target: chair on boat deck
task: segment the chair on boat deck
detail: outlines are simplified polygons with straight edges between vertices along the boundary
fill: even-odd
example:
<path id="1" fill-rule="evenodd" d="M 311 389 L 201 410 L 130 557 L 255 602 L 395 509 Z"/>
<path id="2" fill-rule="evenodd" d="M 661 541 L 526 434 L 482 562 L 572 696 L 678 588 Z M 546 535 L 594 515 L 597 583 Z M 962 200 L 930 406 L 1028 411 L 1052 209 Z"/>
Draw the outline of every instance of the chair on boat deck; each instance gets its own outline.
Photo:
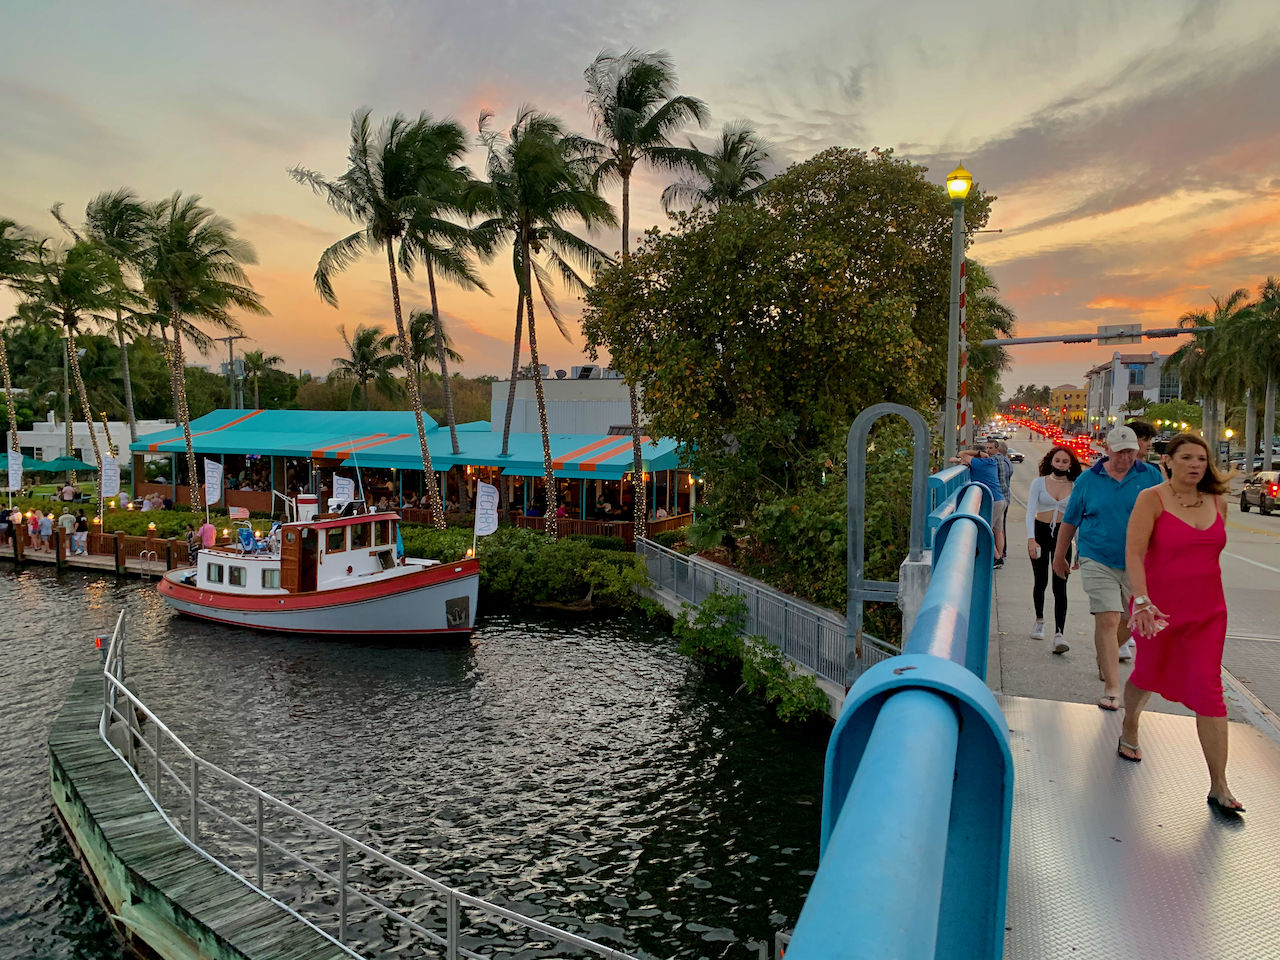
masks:
<path id="1" fill-rule="evenodd" d="M 252 530 L 246 527 L 240 527 L 237 532 L 242 553 L 252 553 L 257 552 L 263 549 L 263 545 L 255 538 Z"/>

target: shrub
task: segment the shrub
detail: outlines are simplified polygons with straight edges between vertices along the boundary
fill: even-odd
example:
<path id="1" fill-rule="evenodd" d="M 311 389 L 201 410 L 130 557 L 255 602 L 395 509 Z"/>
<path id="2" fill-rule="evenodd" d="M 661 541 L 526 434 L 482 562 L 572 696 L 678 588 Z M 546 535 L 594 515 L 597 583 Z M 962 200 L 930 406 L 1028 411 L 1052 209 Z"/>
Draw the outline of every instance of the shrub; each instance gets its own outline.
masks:
<path id="1" fill-rule="evenodd" d="M 614 556 L 599 556 L 589 561 L 582 575 L 591 589 L 593 601 L 624 610 L 646 610 L 655 603 L 638 593 L 637 588 L 647 586 L 650 581 L 644 561 L 634 554 L 619 554 L 615 551 L 610 551 Z"/>
<path id="2" fill-rule="evenodd" d="M 829 701 L 812 676 L 798 672 L 777 647 L 761 637 L 748 637 L 743 643 L 742 670 L 743 685 L 748 692 L 760 696 L 773 707 L 778 718 L 784 722 L 803 722 L 813 717 L 826 714 Z"/>
<path id="3" fill-rule="evenodd" d="M 562 540 L 572 540 L 584 542 L 596 549 L 626 552 L 633 552 L 624 540 L 619 537 L 587 534 L 576 534 L 563 537 Z"/>
<path id="4" fill-rule="evenodd" d="M 715 671 L 723 671 L 737 666 L 742 654 L 742 632 L 745 626 L 747 615 L 746 603 L 741 597 L 717 592 L 708 595 L 698 607 L 682 603 L 682 613 L 673 626 L 673 631 L 679 640 L 679 651 Z"/>

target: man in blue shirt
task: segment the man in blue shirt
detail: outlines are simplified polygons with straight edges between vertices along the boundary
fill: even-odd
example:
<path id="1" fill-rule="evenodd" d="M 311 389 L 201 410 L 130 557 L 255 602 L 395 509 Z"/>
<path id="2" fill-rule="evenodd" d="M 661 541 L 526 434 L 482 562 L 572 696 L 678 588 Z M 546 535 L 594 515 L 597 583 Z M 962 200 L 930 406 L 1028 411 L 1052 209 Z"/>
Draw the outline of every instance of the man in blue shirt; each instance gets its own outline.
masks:
<path id="1" fill-rule="evenodd" d="M 1107 458 L 1077 479 L 1061 523 L 1052 569 L 1060 577 L 1068 576 L 1067 548 L 1076 537 L 1082 581 L 1095 622 L 1095 649 L 1105 691 L 1097 705 L 1106 711 L 1119 709 L 1120 691 L 1117 631 L 1122 613 L 1127 610 L 1130 592 L 1125 566 L 1125 544 L 1128 521 L 1139 492 L 1162 481 L 1158 470 L 1137 460 L 1139 444 L 1133 429 L 1118 425 L 1107 434 Z"/>
<path id="2" fill-rule="evenodd" d="M 971 480 L 982 484 L 991 492 L 993 501 L 992 526 L 995 553 L 993 567 L 1002 568 L 1005 545 L 1003 517 L 1008 503 L 1000 478 L 1000 469 L 996 455 L 989 455 L 985 445 L 982 449 L 961 451 L 952 462 L 962 463 L 969 468 Z"/>

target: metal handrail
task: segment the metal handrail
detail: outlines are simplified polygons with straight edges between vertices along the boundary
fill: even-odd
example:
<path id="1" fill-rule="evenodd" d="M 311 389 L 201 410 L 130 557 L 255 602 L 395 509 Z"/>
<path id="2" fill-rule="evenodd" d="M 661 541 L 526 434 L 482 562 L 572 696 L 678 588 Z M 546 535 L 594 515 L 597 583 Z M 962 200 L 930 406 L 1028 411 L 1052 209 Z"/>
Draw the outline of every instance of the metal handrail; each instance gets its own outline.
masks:
<path id="1" fill-rule="evenodd" d="M 196 754 L 124 684 L 125 622 L 121 612 L 104 657 L 104 708 L 99 727 L 100 736 L 122 761 L 129 763 L 140 787 L 178 834 L 184 835 L 159 801 L 164 777 L 173 780 L 185 796 L 185 839 L 194 849 L 300 919 L 354 957 L 362 957 L 348 945 L 347 924 L 351 897 L 388 917 L 443 948 L 445 960 L 486 960 L 483 956 L 460 945 L 463 906 L 569 946 L 587 950 L 607 960 L 636 960 L 630 955 L 459 890 L 429 876 L 336 829 L 226 771 Z M 396 908 L 359 889 L 350 882 L 348 869 L 354 854 L 361 854 L 444 897 L 447 930 L 444 936 L 410 918 Z M 320 880 L 336 885 L 339 903 L 337 936 L 265 891 L 265 851 L 272 850 Z M 263 816 L 268 809 L 289 815 L 335 842 L 338 859 L 337 876 L 266 835 Z M 199 845 L 201 812 L 208 813 L 254 837 L 256 883 Z M 200 796 L 202 775 L 208 775 L 248 796 L 255 810 L 255 824 L 249 825 Z M 125 723 L 130 735 L 124 754 L 111 742 L 109 731 L 113 718 Z M 189 770 L 189 786 L 174 763 L 161 758 L 161 744 L 169 741 Z M 136 748 L 149 755 L 153 787 L 149 787 L 141 775 L 142 763 L 131 759 Z M 139 728 L 139 719 L 150 722 L 154 733 L 150 743 Z"/>
<path id="2" fill-rule="evenodd" d="M 846 621 L 840 614 L 805 602 L 697 557 L 683 555 L 645 538 L 637 538 L 636 551 L 646 562 L 652 580 L 660 587 L 671 589 L 679 598 L 698 605 L 709 594 L 722 587 L 747 601 L 747 633 L 762 635 L 792 660 L 824 679 L 843 686 L 845 677 Z M 868 665 L 894 655 L 898 650 L 874 636 L 864 634 L 864 659 Z M 685 571 L 684 581 L 691 588 L 683 594 L 678 586 L 681 568 Z"/>
<path id="3" fill-rule="evenodd" d="M 1007 726 L 992 693 L 985 684 L 992 578 L 991 494 L 948 470 L 947 477 L 932 486 L 954 500 L 950 516 L 936 529 L 932 576 L 903 654 L 868 670 L 851 689 L 829 742 L 825 771 L 820 862 L 787 951 L 789 960 L 838 957 L 997 958 L 1002 956 L 1013 784 Z M 892 827 L 868 832 L 865 825 L 891 809 Z"/>

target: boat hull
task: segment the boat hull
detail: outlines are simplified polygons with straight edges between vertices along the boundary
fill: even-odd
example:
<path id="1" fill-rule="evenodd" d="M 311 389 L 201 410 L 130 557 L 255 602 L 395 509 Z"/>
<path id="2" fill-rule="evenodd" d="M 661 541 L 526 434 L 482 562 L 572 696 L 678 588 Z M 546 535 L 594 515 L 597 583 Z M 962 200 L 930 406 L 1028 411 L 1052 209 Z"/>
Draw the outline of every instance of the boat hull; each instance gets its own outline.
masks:
<path id="1" fill-rule="evenodd" d="M 398 568 L 394 576 L 370 578 L 368 582 L 308 593 L 248 594 L 200 589 L 182 581 L 194 568 L 170 571 L 159 582 L 158 589 L 165 602 L 180 613 L 219 623 L 267 631 L 300 634 L 359 636 L 467 636 L 473 631 L 478 595 L 478 562 L 472 559 L 426 567 Z"/>

